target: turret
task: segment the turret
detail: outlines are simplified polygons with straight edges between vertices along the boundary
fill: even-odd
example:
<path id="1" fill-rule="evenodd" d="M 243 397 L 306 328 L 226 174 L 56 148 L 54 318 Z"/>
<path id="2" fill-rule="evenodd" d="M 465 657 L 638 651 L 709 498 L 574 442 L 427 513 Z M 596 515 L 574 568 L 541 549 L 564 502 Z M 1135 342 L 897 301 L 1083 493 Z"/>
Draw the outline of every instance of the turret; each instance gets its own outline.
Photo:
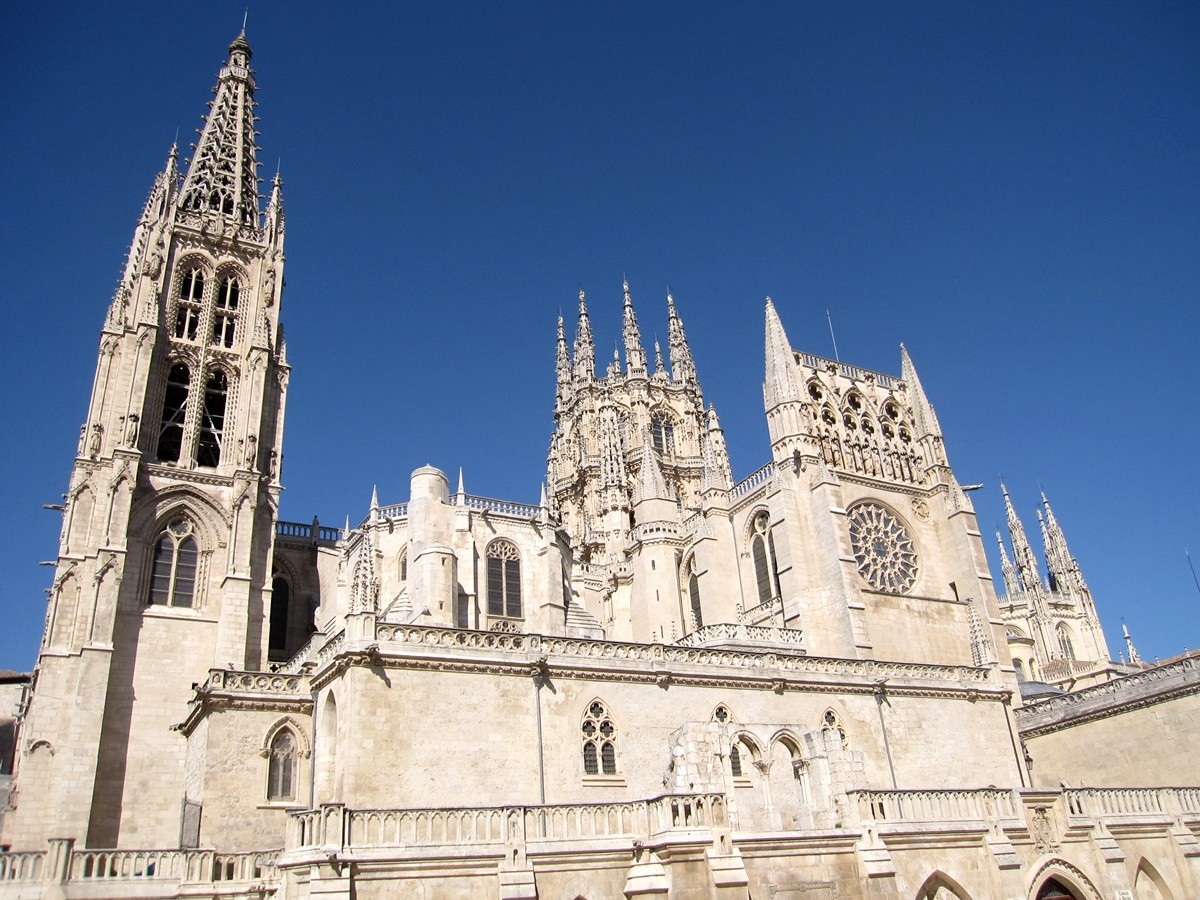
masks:
<path id="1" fill-rule="evenodd" d="M 560 404 L 569 390 L 572 377 L 571 361 L 565 337 L 563 316 L 559 315 L 557 321 L 556 360 L 556 399 Z"/>
<path id="2" fill-rule="evenodd" d="M 646 355 L 641 342 L 640 333 L 632 303 L 629 284 L 627 278 L 623 283 L 623 339 L 626 358 L 626 370 L 630 377 L 645 377 L 647 373 Z"/>
<path id="3" fill-rule="evenodd" d="M 696 378 L 696 370 L 690 349 L 685 334 L 682 320 L 677 313 L 673 296 L 668 290 L 667 298 L 668 312 L 668 345 L 672 379 L 681 382 L 693 382 Z"/>
<path id="4" fill-rule="evenodd" d="M 788 456 L 796 449 L 794 445 L 802 431 L 801 414 L 801 394 L 796 371 L 795 357 L 772 300 L 768 296 L 766 303 L 764 404 L 768 422 L 768 429 L 776 457 Z"/>
<path id="5" fill-rule="evenodd" d="M 595 348 L 593 336 L 587 309 L 585 292 L 581 289 L 578 296 L 579 301 L 577 330 L 574 346 L 574 377 L 579 380 L 591 380 L 595 375 Z"/>

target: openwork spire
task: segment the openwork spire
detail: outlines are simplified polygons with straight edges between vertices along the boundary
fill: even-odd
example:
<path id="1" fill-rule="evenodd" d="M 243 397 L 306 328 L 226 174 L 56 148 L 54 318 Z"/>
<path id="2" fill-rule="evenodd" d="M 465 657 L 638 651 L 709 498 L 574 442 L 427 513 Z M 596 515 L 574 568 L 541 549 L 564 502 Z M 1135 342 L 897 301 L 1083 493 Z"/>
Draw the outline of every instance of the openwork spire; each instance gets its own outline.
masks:
<path id="1" fill-rule="evenodd" d="M 626 357 L 626 368 L 628 373 L 632 375 L 645 375 L 647 367 L 646 362 L 646 354 L 641 342 L 640 333 L 632 303 L 629 284 L 626 278 L 623 283 L 624 318 L 623 323 L 623 339 Z"/>
<path id="2" fill-rule="evenodd" d="M 220 71 L 212 102 L 184 183 L 180 204 L 183 211 L 213 213 L 247 227 L 257 227 L 259 217 L 253 92 L 255 84 L 249 65 L 252 53 L 243 32 L 229 45 L 229 60 Z"/>
<path id="3" fill-rule="evenodd" d="M 350 600 L 350 613 L 377 612 L 378 584 L 376 574 L 375 555 L 372 528 L 369 526 L 363 529 L 363 536 L 360 542 L 352 576 Z"/>
<path id="4" fill-rule="evenodd" d="M 696 369 L 685 334 L 682 319 L 678 316 L 672 294 L 668 291 L 667 297 L 668 313 L 668 334 L 669 354 L 672 376 L 675 381 L 694 381 L 696 377 Z"/>
<path id="5" fill-rule="evenodd" d="M 1035 555 L 1029 543 L 1022 523 L 1016 513 L 1005 485 L 1001 481 L 1001 486 L 1006 512 L 1007 523 L 1013 548 L 1017 575 L 1023 588 L 1027 591 L 1035 591 L 1043 587 Z"/>
<path id="6" fill-rule="evenodd" d="M 1001 570 L 1006 594 L 1010 597 L 1015 597 L 1021 590 L 1015 567 L 1009 557 L 1000 532 L 996 530 L 996 538 L 998 543 L 1001 562 Z"/>
<path id="7" fill-rule="evenodd" d="M 563 316 L 559 315 L 557 321 L 556 370 L 557 380 L 560 390 L 571 381 L 571 363 L 565 337 Z"/>
<path id="8" fill-rule="evenodd" d="M 593 378 L 595 374 L 595 345 L 587 309 L 585 292 L 581 289 L 579 293 L 579 309 L 577 329 L 574 345 L 574 373 L 576 378 L 587 379 Z"/>

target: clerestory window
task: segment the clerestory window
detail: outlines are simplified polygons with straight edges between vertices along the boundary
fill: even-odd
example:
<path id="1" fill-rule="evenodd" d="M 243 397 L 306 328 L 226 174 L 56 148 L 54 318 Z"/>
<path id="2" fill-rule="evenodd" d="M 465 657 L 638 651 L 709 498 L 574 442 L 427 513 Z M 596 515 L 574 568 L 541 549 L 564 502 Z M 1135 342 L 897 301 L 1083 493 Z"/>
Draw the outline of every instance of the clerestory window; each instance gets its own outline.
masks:
<path id="1" fill-rule="evenodd" d="M 169 370 L 164 397 L 157 453 L 158 459 L 163 462 L 177 462 L 180 458 L 182 450 L 185 417 L 190 390 L 190 372 L 187 366 L 182 364 L 174 364 Z"/>
<path id="2" fill-rule="evenodd" d="M 152 604 L 179 607 L 194 607 L 198 556 L 198 546 L 191 522 L 183 518 L 172 520 L 155 543 L 151 569 L 150 589 L 148 602 Z"/>
<path id="3" fill-rule="evenodd" d="M 755 516 L 752 525 L 751 550 L 754 563 L 759 605 L 767 602 L 781 595 L 779 584 L 778 564 L 769 513 L 762 511 Z"/>
<path id="4" fill-rule="evenodd" d="M 216 467 L 220 464 L 224 433 L 225 415 L 228 390 L 228 382 L 224 372 L 216 371 L 210 374 L 205 390 L 196 460 L 197 465 L 205 467 Z"/>
<path id="5" fill-rule="evenodd" d="M 295 799 L 297 748 L 297 741 L 290 729 L 284 728 L 276 735 L 271 744 L 269 753 L 267 801 L 287 801 Z"/>
<path id="6" fill-rule="evenodd" d="M 604 703 L 598 700 L 592 702 L 589 706 L 581 727 L 584 769 L 585 775 L 617 775 L 617 730 Z"/>
<path id="7" fill-rule="evenodd" d="M 522 616 L 520 555 L 515 545 L 505 540 L 497 540 L 490 545 L 487 552 L 487 582 L 488 616 L 518 618 Z"/>
<path id="8" fill-rule="evenodd" d="M 204 273 L 199 267 L 192 267 L 185 272 L 181 282 L 176 308 L 175 338 L 192 341 L 196 340 L 201 316 L 205 281 Z"/>
<path id="9" fill-rule="evenodd" d="M 221 281 L 218 291 L 213 323 L 212 344 L 229 348 L 234 345 L 237 313 L 240 296 L 240 284 L 235 276 L 227 276 Z"/>

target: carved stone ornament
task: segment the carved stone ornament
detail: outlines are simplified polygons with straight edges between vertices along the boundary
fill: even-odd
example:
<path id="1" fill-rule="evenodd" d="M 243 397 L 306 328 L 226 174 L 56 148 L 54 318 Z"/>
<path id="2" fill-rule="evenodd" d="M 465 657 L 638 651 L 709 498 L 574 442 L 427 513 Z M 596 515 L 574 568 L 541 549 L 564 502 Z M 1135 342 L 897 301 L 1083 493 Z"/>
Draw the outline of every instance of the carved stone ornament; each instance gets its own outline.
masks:
<path id="1" fill-rule="evenodd" d="M 924 498 L 918 497 L 912 499 L 911 504 L 914 516 L 918 521 L 927 522 L 930 517 L 930 509 L 928 503 Z"/>

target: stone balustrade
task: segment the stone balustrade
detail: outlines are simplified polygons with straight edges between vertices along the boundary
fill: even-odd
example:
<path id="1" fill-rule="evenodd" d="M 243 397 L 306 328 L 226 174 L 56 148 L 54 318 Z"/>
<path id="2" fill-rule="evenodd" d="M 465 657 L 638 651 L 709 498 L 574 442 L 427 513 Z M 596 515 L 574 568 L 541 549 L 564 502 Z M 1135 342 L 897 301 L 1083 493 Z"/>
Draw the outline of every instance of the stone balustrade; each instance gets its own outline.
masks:
<path id="1" fill-rule="evenodd" d="M 1140 819 L 1149 816 L 1200 816 L 1200 787 L 1185 788 L 1094 788 L 1064 789 L 1062 793 L 1069 818 L 1129 818 Z"/>
<path id="2" fill-rule="evenodd" d="M 45 850 L 7 853 L 0 852 L 0 883 L 10 882 L 25 883 L 41 881 L 46 854 Z"/>
<path id="3" fill-rule="evenodd" d="M 717 645 L 724 643 L 739 643 L 773 645 L 784 645 L 788 651 L 802 653 L 802 631 L 771 626 L 751 625 L 740 623 L 719 623 L 713 625 L 703 626 L 676 642 L 676 646 L 691 647 L 703 647 Z"/>
<path id="4" fill-rule="evenodd" d="M 211 669 L 204 688 L 210 692 L 218 692 L 237 694 L 266 694 L 288 696 L 308 696 L 309 690 L 306 679 L 296 674 L 251 672 L 225 669 Z"/>
<path id="5" fill-rule="evenodd" d="M 775 472 L 775 462 L 769 462 L 732 487 L 730 494 L 731 500 L 737 500 L 748 494 L 756 488 L 770 480 Z"/>
<path id="6" fill-rule="evenodd" d="M 822 370 L 832 366 L 843 376 L 855 381 L 865 381 L 869 378 L 874 380 L 881 387 L 890 389 L 898 383 L 894 377 L 825 358 L 805 352 L 796 352 L 797 359 L 807 368 Z"/>
<path id="7" fill-rule="evenodd" d="M 860 824 L 874 823 L 995 822 L 1015 822 L 1021 818 L 1020 805 L 1012 790 L 989 789 L 928 790 L 851 790 L 847 795 Z"/>

